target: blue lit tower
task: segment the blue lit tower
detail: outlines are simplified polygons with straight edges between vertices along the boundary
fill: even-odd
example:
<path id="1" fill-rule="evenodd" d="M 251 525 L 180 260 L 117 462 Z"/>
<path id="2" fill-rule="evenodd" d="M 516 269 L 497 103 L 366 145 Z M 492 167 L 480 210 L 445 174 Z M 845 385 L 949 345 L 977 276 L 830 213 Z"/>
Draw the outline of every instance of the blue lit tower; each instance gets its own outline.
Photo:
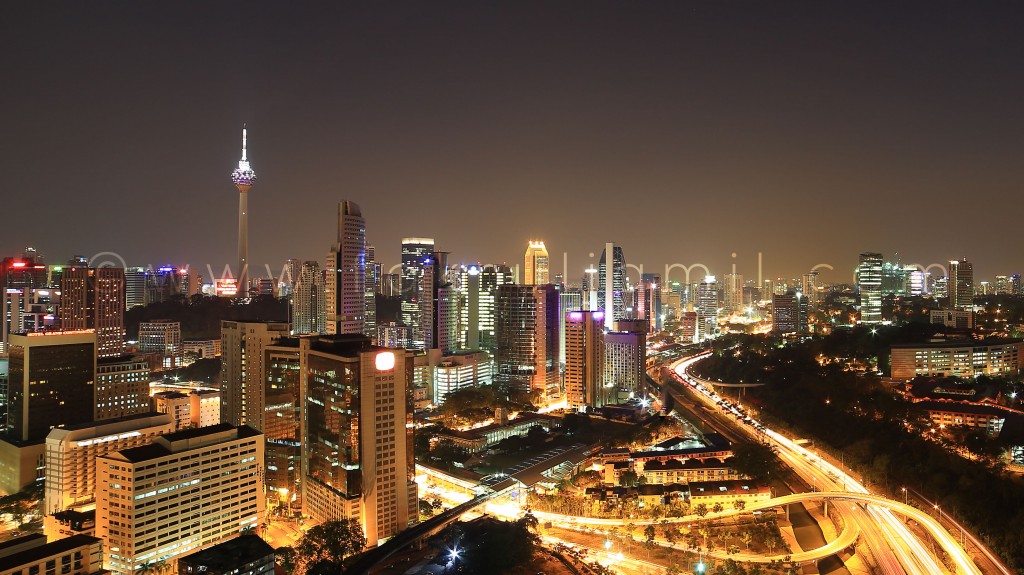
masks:
<path id="1" fill-rule="evenodd" d="M 255 182 L 256 176 L 247 159 L 246 140 L 246 128 L 243 123 L 242 138 L 242 151 L 237 170 L 232 171 L 231 178 L 239 192 L 238 256 L 239 260 L 238 285 L 237 297 L 247 297 L 248 283 L 248 229 L 247 220 L 248 216 L 247 203 L 247 196 L 250 189 Z"/>

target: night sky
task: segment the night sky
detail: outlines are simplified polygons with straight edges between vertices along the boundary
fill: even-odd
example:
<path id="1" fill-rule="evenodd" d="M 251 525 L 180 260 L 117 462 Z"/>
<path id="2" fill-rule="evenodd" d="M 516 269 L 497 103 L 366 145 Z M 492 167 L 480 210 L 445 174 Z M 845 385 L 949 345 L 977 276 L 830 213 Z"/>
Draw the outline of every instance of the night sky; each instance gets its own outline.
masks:
<path id="1" fill-rule="evenodd" d="M 336 203 L 347 198 L 362 205 L 370 240 L 387 266 L 397 262 L 401 236 L 433 236 L 453 260 L 521 263 L 528 239 L 545 239 L 557 273 L 566 251 L 574 280 L 608 240 L 622 244 L 627 261 L 661 273 L 666 263 L 704 263 L 721 275 L 735 262 L 740 273 L 756 278 L 756 254 L 763 251 L 765 276 L 798 274 L 821 262 L 843 269 L 825 279 L 846 280 L 860 251 L 899 252 L 905 264 L 970 258 L 980 279 L 1024 270 L 1020 247 L 1024 156 L 1024 10 L 1019 3 L 911 2 L 429 2 L 421 1 L 296 8 L 291 3 L 213 2 L 7 2 L 0 12 L 0 255 L 13 255 L 32 244 L 54 262 L 102 251 L 119 252 L 130 265 L 174 263 L 219 270 L 236 259 L 237 194 L 228 177 L 238 162 L 242 122 L 249 124 L 250 158 L 260 179 L 250 195 L 250 259 L 257 268 L 269 263 L 276 275 L 287 257 L 322 260 L 335 237 Z"/>

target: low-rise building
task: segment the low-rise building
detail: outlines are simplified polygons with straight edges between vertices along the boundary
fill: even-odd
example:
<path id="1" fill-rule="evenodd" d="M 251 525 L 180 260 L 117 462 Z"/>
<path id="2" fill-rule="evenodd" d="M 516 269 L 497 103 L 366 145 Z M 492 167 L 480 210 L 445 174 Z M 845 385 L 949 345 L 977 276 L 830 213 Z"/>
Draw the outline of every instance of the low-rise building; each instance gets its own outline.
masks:
<path id="1" fill-rule="evenodd" d="M 170 415 L 174 424 L 174 430 L 179 431 L 193 427 L 192 419 L 192 402 L 189 395 L 175 391 L 166 391 L 157 393 L 152 396 L 153 408 L 157 412 Z"/>
<path id="2" fill-rule="evenodd" d="M 38 533 L 19 537 L 0 543 L 0 575 L 90 575 L 102 573 L 103 552 L 101 539 L 86 535 L 76 535 L 48 543 L 46 536 Z"/>
<path id="3" fill-rule="evenodd" d="M 273 548 L 256 534 L 244 534 L 213 546 L 179 558 L 177 571 L 179 575 L 270 575 L 274 573 L 275 563 L 275 553 Z"/>
<path id="4" fill-rule="evenodd" d="M 979 375 L 995 376 L 1000 375 L 1011 375 L 1020 373 L 1024 351 L 1024 340 L 999 338 L 992 338 L 984 340 L 969 340 L 943 341 L 920 344 L 900 344 L 891 346 L 891 361 L 892 379 L 909 380 L 919 376 L 936 377 L 973 377 Z"/>
<path id="5" fill-rule="evenodd" d="M 719 502 L 728 509 L 738 501 L 742 501 L 747 505 L 764 501 L 771 499 L 771 489 L 766 486 L 759 486 L 753 482 L 740 480 L 730 481 L 696 482 L 688 484 L 690 504 L 693 506 L 704 504 L 710 507 Z"/>
<path id="6" fill-rule="evenodd" d="M 950 427 L 962 426 L 983 429 L 988 435 L 995 437 L 999 435 L 1009 412 L 999 407 L 991 405 L 948 401 L 920 401 L 913 404 L 915 408 L 919 409 L 925 412 L 933 423 L 943 429 Z"/>
<path id="7" fill-rule="evenodd" d="M 730 458 L 723 461 L 717 458 L 711 458 L 703 459 L 691 458 L 685 460 L 653 461 L 647 462 L 639 474 L 646 480 L 647 484 L 687 484 L 693 482 L 720 481 L 740 479 L 741 475 L 732 467 Z"/>

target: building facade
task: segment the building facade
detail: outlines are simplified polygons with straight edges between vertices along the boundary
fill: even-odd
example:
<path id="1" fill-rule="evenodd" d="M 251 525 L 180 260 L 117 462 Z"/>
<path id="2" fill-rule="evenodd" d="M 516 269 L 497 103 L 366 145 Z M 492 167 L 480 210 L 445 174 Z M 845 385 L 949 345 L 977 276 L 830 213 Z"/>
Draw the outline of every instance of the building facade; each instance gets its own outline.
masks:
<path id="1" fill-rule="evenodd" d="M 263 435 L 249 426 L 218 425 L 161 435 L 150 444 L 121 450 L 97 457 L 96 534 L 107 542 L 106 568 L 116 575 L 135 575 L 143 564 L 164 561 L 170 563 L 183 554 L 235 537 L 248 526 L 257 527 L 264 513 L 265 501 L 262 476 Z"/>
<path id="2" fill-rule="evenodd" d="M 148 362 L 143 359 L 130 356 L 98 358 L 96 366 L 93 419 L 97 421 L 109 419 L 127 417 L 147 413 L 151 410 L 149 392 L 150 371 Z"/>
<path id="3" fill-rule="evenodd" d="M 365 328 L 366 312 L 365 278 L 366 262 L 366 225 L 359 206 L 351 201 L 341 201 L 338 207 L 338 237 L 327 256 L 325 285 L 326 329 L 327 334 L 340 334 L 363 333 Z"/>
<path id="4" fill-rule="evenodd" d="M 410 389 L 412 366 L 405 351 L 375 347 L 363 336 L 304 338 L 300 340 L 300 374 L 304 396 L 302 475 L 302 511 L 317 521 L 337 519 L 356 519 L 362 524 L 369 547 L 395 535 L 416 520 L 418 495 L 414 477 L 412 408 Z"/>
<path id="5" fill-rule="evenodd" d="M 62 271 L 59 319 L 62 330 L 76 330 L 91 329 L 96 332 L 97 352 L 100 356 L 115 356 L 123 354 L 125 334 L 124 316 L 125 310 L 125 277 L 123 268 L 104 268 L 68 267 Z"/>

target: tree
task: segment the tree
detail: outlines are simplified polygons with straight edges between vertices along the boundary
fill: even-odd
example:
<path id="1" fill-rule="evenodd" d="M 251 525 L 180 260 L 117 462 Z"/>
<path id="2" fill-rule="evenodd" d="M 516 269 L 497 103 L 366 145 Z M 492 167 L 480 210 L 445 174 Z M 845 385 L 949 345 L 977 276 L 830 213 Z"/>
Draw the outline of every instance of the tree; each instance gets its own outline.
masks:
<path id="1" fill-rule="evenodd" d="M 311 528 L 299 541 L 296 547 L 297 554 L 302 557 L 306 565 L 312 567 L 325 562 L 340 571 L 343 567 L 343 561 L 347 556 L 362 551 L 366 546 L 366 538 L 358 521 L 353 519 L 324 522 Z"/>
<path id="2" fill-rule="evenodd" d="M 744 544 L 747 550 L 750 550 L 750 545 L 753 539 L 753 535 L 749 529 L 741 532 L 740 537 L 741 540 Z"/>
<path id="3" fill-rule="evenodd" d="M 297 564 L 297 555 L 295 549 L 289 546 L 283 546 L 275 549 L 275 563 L 280 566 L 286 575 L 291 575 L 295 569 Z"/>
<path id="4" fill-rule="evenodd" d="M 765 538 L 765 546 L 767 547 L 770 554 L 774 552 L 775 548 L 779 546 L 780 541 L 777 535 L 772 534 Z"/>
<path id="5" fill-rule="evenodd" d="M 739 511 L 743 511 L 745 508 L 745 501 L 741 500 L 736 500 L 733 505 L 735 510 Z"/>
<path id="6" fill-rule="evenodd" d="M 708 513 L 708 509 L 707 504 L 701 503 L 694 506 L 694 511 L 700 518 L 704 518 Z"/>
<path id="7" fill-rule="evenodd" d="M 620 486 L 631 487 L 635 487 L 638 482 L 638 476 L 635 472 L 631 470 L 627 470 L 621 474 L 619 482 Z"/>
<path id="8" fill-rule="evenodd" d="M 721 502 L 717 502 L 713 504 L 711 511 L 714 513 L 720 513 L 724 510 L 724 506 Z"/>
<path id="9" fill-rule="evenodd" d="M 645 527 L 644 532 L 647 541 L 653 541 L 656 535 L 654 524 L 650 524 Z"/>
<path id="10" fill-rule="evenodd" d="M 739 473 L 747 476 L 760 483 L 767 483 L 774 479 L 783 478 L 788 470 L 777 457 L 777 449 L 773 446 L 761 443 L 747 443 L 738 445 L 734 449 L 732 465 Z"/>

